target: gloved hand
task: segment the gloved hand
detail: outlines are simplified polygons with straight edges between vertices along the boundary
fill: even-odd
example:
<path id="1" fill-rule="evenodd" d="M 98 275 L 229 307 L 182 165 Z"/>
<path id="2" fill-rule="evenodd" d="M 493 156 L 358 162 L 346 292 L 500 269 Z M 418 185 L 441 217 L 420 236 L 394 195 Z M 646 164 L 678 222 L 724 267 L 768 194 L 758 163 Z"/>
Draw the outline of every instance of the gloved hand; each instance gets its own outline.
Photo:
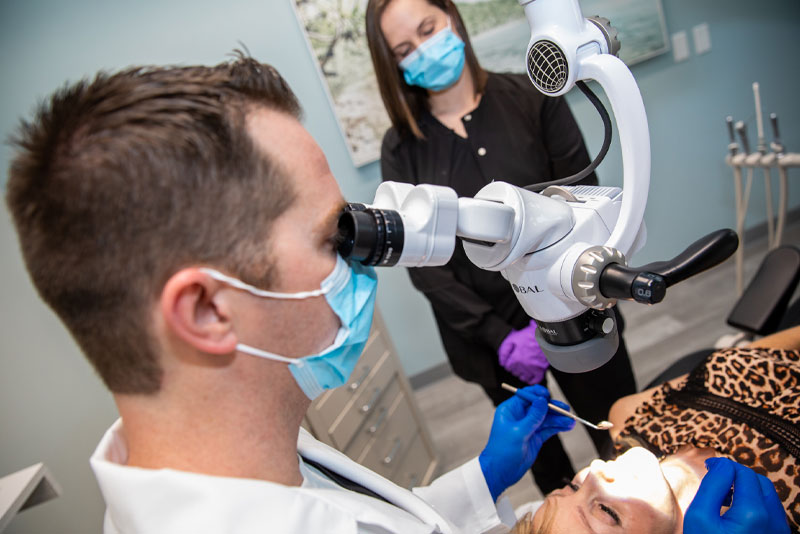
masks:
<path id="1" fill-rule="evenodd" d="M 534 333 L 536 328 L 536 322 L 531 320 L 529 326 L 519 330 L 512 330 L 503 341 L 498 350 L 499 364 L 515 376 L 529 384 L 535 384 L 541 382 L 549 365 L 546 357 L 536 341 Z"/>
<path id="2" fill-rule="evenodd" d="M 503 491 L 518 481 L 531 467 L 544 441 L 559 432 L 569 430 L 574 427 L 575 421 L 548 409 L 547 404 L 550 398 L 548 390 L 540 384 L 519 389 L 516 394 L 499 405 L 496 409 L 487 445 L 479 456 L 479 463 L 493 499 L 496 500 Z M 569 410 L 567 405 L 558 401 L 551 401 L 559 406 Z"/>
<path id="3" fill-rule="evenodd" d="M 706 461 L 707 473 L 702 480 L 696 496 L 686 511 L 683 530 L 684 534 L 789 534 L 790 530 L 786 518 L 785 512 L 772 482 L 764 476 L 757 474 L 748 468 L 726 458 L 711 458 Z M 731 486 L 733 486 L 732 506 L 720 517 L 721 508 L 730 497 Z"/>

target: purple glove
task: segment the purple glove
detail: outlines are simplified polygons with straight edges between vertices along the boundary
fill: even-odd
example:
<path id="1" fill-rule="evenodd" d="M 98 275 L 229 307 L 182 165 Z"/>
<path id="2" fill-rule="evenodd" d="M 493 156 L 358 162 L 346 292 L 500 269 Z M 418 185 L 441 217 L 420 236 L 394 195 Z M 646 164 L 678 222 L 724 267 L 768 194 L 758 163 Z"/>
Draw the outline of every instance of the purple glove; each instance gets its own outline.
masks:
<path id="1" fill-rule="evenodd" d="M 530 325 L 520 330 L 512 330 L 503 341 L 498 350 L 499 363 L 512 374 L 528 384 L 537 384 L 543 379 L 549 364 L 544 354 L 536 341 L 534 334 L 536 327 L 535 321 L 531 320 Z"/>

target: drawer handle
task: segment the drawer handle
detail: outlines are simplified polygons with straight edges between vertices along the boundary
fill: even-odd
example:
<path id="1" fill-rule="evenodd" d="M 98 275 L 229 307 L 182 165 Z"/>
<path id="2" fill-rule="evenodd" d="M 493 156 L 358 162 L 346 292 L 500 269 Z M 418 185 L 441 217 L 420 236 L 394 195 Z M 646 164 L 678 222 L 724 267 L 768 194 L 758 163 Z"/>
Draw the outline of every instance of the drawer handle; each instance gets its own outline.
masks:
<path id="1" fill-rule="evenodd" d="M 387 456 L 384 457 L 383 462 L 384 465 L 390 465 L 395 458 L 397 454 L 400 450 L 402 443 L 401 439 L 397 438 L 394 445 L 392 449 Z"/>
<path id="2" fill-rule="evenodd" d="M 374 392 L 370 400 L 361 407 L 361 412 L 365 414 L 369 412 L 374 406 L 380 397 L 381 393 L 381 388 L 375 388 Z"/>
<path id="3" fill-rule="evenodd" d="M 356 391 L 360 386 L 366 379 L 369 374 L 371 367 L 366 365 L 362 374 L 356 381 L 352 382 L 349 386 L 349 391 Z"/>
<path id="4" fill-rule="evenodd" d="M 368 434 L 375 434 L 381 426 L 386 418 L 388 414 L 388 408 L 382 406 L 378 417 L 372 425 L 367 430 Z"/>
<path id="5" fill-rule="evenodd" d="M 416 485 L 418 481 L 418 477 L 416 474 L 412 474 L 408 485 L 407 488 L 409 491 L 413 488 L 417 486 Z"/>

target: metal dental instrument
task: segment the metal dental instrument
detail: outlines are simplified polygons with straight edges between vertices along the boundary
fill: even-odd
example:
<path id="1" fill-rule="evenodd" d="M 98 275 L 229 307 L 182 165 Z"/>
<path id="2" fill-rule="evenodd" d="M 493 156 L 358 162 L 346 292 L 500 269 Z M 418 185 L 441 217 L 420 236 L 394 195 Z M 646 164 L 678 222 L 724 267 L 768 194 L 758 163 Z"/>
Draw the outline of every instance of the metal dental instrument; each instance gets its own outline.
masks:
<path id="1" fill-rule="evenodd" d="M 574 414 L 551 403 L 548 403 L 548 407 L 554 411 L 571 418 L 591 428 L 598 430 L 607 430 L 613 427 L 613 423 L 606 421 L 602 421 L 597 424 L 594 424 Z M 501 387 L 506 390 L 516 394 L 519 389 L 506 383 L 502 383 Z"/>
<path id="2" fill-rule="evenodd" d="M 775 230 L 775 223 L 773 213 L 773 200 L 770 168 L 772 161 L 765 162 L 764 159 L 767 154 L 767 147 L 765 139 L 759 85 L 757 81 L 752 84 L 754 96 L 757 125 L 757 132 L 758 140 L 756 153 L 757 155 L 753 155 L 753 164 L 762 166 L 764 177 L 766 208 L 766 215 L 768 230 L 768 249 L 773 249 Z"/>

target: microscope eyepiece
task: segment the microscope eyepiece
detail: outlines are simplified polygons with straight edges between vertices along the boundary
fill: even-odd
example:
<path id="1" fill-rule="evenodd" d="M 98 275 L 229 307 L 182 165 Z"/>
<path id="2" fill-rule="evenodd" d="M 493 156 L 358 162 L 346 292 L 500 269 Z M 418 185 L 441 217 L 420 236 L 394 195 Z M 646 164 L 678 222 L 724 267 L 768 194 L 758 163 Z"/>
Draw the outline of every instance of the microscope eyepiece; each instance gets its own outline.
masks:
<path id="1" fill-rule="evenodd" d="M 356 260 L 365 265 L 380 266 L 394 266 L 399 260 L 403 251 L 404 237 L 403 221 L 398 211 L 392 210 L 369 208 L 362 204 L 348 204 L 339 219 L 338 226 L 341 236 L 341 243 L 338 250 L 343 258 Z"/>

